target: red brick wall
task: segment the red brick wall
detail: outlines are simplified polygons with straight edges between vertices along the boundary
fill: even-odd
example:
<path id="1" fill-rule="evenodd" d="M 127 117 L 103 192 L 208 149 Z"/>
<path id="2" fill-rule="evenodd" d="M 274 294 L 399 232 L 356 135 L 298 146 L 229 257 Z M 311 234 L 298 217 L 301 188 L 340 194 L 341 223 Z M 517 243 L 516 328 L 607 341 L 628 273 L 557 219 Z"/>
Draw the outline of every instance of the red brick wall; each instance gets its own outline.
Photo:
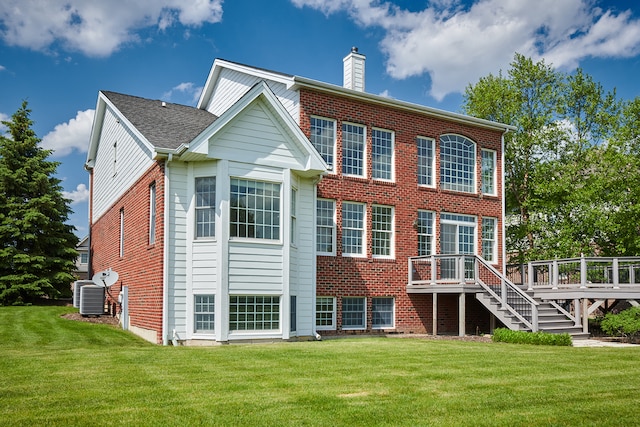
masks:
<path id="1" fill-rule="evenodd" d="M 413 226 L 419 208 L 436 212 L 435 252 L 439 254 L 439 212 L 449 212 L 478 216 L 478 240 L 475 247 L 481 248 L 481 217 L 486 216 L 498 218 L 498 266 L 502 266 L 502 202 L 500 197 L 481 196 L 480 179 L 476 179 L 478 194 L 465 194 L 433 188 L 419 187 L 417 183 L 417 159 L 416 136 L 435 138 L 435 178 L 439 182 L 439 136 L 446 133 L 456 133 L 467 137 L 477 143 L 477 172 L 481 167 L 481 147 L 497 151 L 497 195 L 502 194 L 501 145 L 501 133 L 418 114 L 307 90 L 300 90 L 300 125 L 305 134 L 310 136 L 310 116 L 315 115 L 336 120 L 337 144 L 335 167 L 336 174 L 325 176 L 318 186 L 318 197 L 336 200 L 337 214 L 337 256 L 317 256 L 317 295 L 337 297 L 337 333 L 341 335 L 341 296 L 394 296 L 396 303 L 396 331 L 404 333 L 432 333 L 432 296 L 425 294 L 408 294 L 406 290 L 407 280 L 407 258 L 417 255 L 417 233 Z M 343 200 L 367 203 L 366 239 L 368 252 L 366 258 L 341 257 L 341 204 Z M 341 173 L 341 121 L 360 124 L 367 127 L 367 166 L 366 179 L 343 177 Z M 371 204 L 394 205 L 395 219 L 395 260 L 373 259 L 371 252 Z M 395 132 L 395 183 L 390 183 L 371 180 L 371 127 L 387 129 Z M 439 295 L 439 332 L 457 332 L 458 322 L 457 295 Z M 488 319 L 488 314 L 480 305 L 468 304 L 467 313 L 474 320 L 468 319 L 466 323 L 481 324 L 481 317 Z M 367 331 L 370 332 L 371 318 L 369 314 Z M 368 297 L 368 313 L 372 307 Z"/>
<path id="2" fill-rule="evenodd" d="M 91 227 L 91 268 L 94 273 L 109 268 L 119 273 L 119 281 L 110 289 L 109 304 L 117 303 L 117 298 L 122 286 L 128 286 L 130 325 L 156 331 L 158 344 L 162 341 L 163 252 L 164 244 L 164 164 L 156 163 L 102 216 Z M 155 182 L 156 189 L 156 220 L 155 243 L 149 245 L 149 209 L 150 185 Z M 124 256 L 120 258 L 120 210 L 124 209 Z"/>

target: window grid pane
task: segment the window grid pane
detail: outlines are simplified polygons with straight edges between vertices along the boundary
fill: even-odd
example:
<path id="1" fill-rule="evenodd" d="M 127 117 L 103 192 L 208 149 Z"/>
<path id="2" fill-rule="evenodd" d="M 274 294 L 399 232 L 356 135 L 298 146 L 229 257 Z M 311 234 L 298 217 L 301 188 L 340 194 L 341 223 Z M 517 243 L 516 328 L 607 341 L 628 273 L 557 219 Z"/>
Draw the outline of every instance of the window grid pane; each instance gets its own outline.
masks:
<path id="1" fill-rule="evenodd" d="M 432 139 L 422 138 L 418 138 L 417 141 L 418 163 L 418 185 L 433 186 L 434 184 L 433 170 L 434 156 L 434 142 Z"/>
<path id="2" fill-rule="evenodd" d="M 393 133 L 389 131 L 374 129 L 372 131 L 372 179 L 393 180 Z"/>
<path id="3" fill-rule="evenodd" d="M 335 250 L 335 237 L 336 233 L 335 214 L 335 201 L 331 200 L 317 199 L 317 206 L 316 224 L 317 228 L 317 253 L 333 254 Z"/>
<path id="4" fill-rule="evenodd" d="M 496 153 L 490 150 L 481 150 L 482 158 L 481 160 L 482 164 L 482 192 L 485 194 L 495 194 L 495 175 Z"/>
<path id="5" fill-rule="evenodd" d="M 325 329 L 335 329 L 335 297 L 317 297 L 316 302 L 316 326 Z"/>
<path id="6" fill-rule="evenodd" d="M 323 119 L 315 117 L 311 117 L 311 136 L 310 140 L 318 152 L 323 158 L 331 170 L 333 169 L 334 163 L 335 137 L 335 122 L 331 120 Z"/>
<path id="7" fill-rule="evenodd" d="M 444 135 L 440 137 L 441 187 L 446 190 L 450 190 L 471 193 L 475 193 L 475 144 L 470 140 L 464 137 L 457 135 Z"/>
<path id="8" fill-rule="evenodd" d="M 377 297 L 372 299 L 372 327 L 377 328 L 389 328 L 394 326 L 394 299 L 390 297 Z"/>
<path id="9" fill-rule="evenodd" d="M 495 261 L 496 237 L 496 218 L 482 218 L 482 255 L 484 259 L 491 262 Z"/>
<path id="10" fill-rule="evenodd" d="M 280 238 L 279 232 L 280 228 L 280 184 L 233 178 L 231 182 L 230 237 L 241 237 L 276 240 Z"/>
<path id="11" fill-rule="evenodd" d="M 196 195 L 196 237 L 215 237 L 215 206 L 216 198 L 215 189 L 216 181 L 215 177 L 204 177 L 195 179 Z"/>
<path id="12" fill-rule="evenodd" d="M 209 332 L 214 331 L 215 311 L 215 295 L 195 295 L 194 314 L 194 326 L 195 332 Z"/>
<path id="13" fill-rule="evenodd" d="M 342 124 L 342 150 L 343 152 L 342 173 L 347 175 L 364 176 L 364 148 L 365 144 L 364 127 L 350 124 Z"/>
<path id="14" fill-rule="evenodd" d="M 417 231 L 418 235 L 418 256 L 430 255 L 432 254 L 433 240 L 433 222 L 434 216 L 433 212 L 425 211 L 418 211 Z"/>
<path id="15" fill-rule="evenodd" d="M 374 205 L 372 208 L 372 255 L 377 256 L 390 257 L 392 254 L 393 212 L 393 208 L 388 206 L 380 206 Z"/>
<path id="16" fill-rule="evenodd" d="M 364 205 L 356 203 L 343 202 L 342 209 L 342 248 L 343 254 L 355 254 L 364 255 L 364 245 L 363 241 L 364 233 Z"/>
<path id="17" fill-rule="evenodd" d="M 279 296 L 230 296 L 229 330 L 234 331 L 259 330 L 275 330 L 279 329 Z"/>
<path id="18" fill-rule="evenodd" d="M 155 244 L 156 215 L 156 184 L 152 183 L 149 188 L 149 196 L 150 200 L 149 202 L 150 206 L 149 219 L 149 244 Z"/>
<path id="19" fill-rule="evenodd" d="M 351 329 L 358 328 L 364 329 L 366 325 L 365 310 L 365 298 L 357 297 L 346 297 L 342 299 L 342 327 L 346 329 L 353 328 Z"/>

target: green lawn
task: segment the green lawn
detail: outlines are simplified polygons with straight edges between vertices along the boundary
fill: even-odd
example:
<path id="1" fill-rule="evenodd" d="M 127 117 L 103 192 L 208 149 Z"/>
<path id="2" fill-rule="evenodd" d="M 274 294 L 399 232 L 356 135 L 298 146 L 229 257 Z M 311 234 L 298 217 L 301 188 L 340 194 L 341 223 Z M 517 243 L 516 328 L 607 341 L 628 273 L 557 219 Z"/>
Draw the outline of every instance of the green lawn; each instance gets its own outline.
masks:
<path id="1" fill-rule="evenodd" d="M 540 425 L 640 425 L 640 348 L 577 348 L 412 339 L 370 338 L 330 340 L 315 342 L 218 346 L 205 348 L 154 346 L 114 327 L 64 320 L 60 315 L 73 309 L 58 307 L 0 307 L 0 426 L 73 425 L 177 425 L 319 426 L 424 425 L 521 426 Z"/>

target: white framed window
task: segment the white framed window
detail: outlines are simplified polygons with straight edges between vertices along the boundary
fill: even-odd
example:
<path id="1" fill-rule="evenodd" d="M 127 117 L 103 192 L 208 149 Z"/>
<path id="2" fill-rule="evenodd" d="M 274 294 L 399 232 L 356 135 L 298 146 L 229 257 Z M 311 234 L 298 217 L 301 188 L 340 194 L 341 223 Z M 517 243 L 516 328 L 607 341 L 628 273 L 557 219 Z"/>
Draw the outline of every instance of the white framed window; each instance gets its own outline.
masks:
<path id="1" fill-rule="evenodd" d="M 119 254 L 120 258 L 124 257 L 124 243 L 125 238 L 124 234 L 125 230 L 125 225 L 124 223 L 125 219 L 124 212 L 124 208 L 120 208 L 120 223 L 119 232 L 120 230 L 119 239 Z"/>
<path id="2" fill-rule="evenodd" d="M 200 177 L 195 179 L 195 238 L 210 238 L 215 236 L 215 215 L 216 193 L 216 177 Z"/>
<path id="3" fill-rule="evenodd" d="M 365 176 L 366 169 L 365 160 L 365 127 L 360 125 L 343 123 L 342 128 L 342 174 L 347 175 L 361 177 Z"/>
<path id="4" fill-rule="evenodd" d="M 497 262 L 497 218 L 482 217 L 482 256 L 486 261 L 493 262 Z"/>
<path id="5" fill-rule="evenodd" d="M 155 243 L 156 221 L 156 185 L 154 181 L 149 187 L 149 244 L 151 245 Z"/>
<path id="6" fill-rule="evenodd" d="M 230 237 L 280 240 L 280 184 L 260 181 L 232 178 L 230 184 Z"/>
<path id="7" fill-rule="evenodd" d="M 194 333 L 209 333 L 214 331 L 215 317 L 215 295 L 194 295 Z"/>
<path id="8" fill-rule="evenodd" d="M 326 199 L 317 199 L 316 206 L 316 250 L 318 255 L 335 255 L 336 251 L 336 222 L 335 218 L 336 214 L 335 209 L 335 201 Z"/>
<path id="9" fill-rule="evenodd" d="M 279 296 L 256 296 L 250 295 L 246 296 L 230 295 L 229 326 L 230 331 L 274 330 L 278 330 L 280 326 L 280 301 Z"/>
<path id="10" fill-rule="evenodd" d="M 476 193 L 475 183 L 476 157 L 476 144 L 468 138 L 459 135 L 447 134 L 440 136 L 440 184 L 442 189 L 461 192 Z"/>
<path id="11" fill-rule="evenodd" d="M 366 298 L 362 297 L 342 297 L 342 329 L 366 329 Z"/>
<path id="12" fill-rule="evenodd" d="M 375 179 L 387 181 L 394 181 L 394 132 L 386 130 L 378 129 L 371 129 L 372 147 L 372 178 Z"/>
<path id="13" fill-rule="evenodd" d="M 334 120 L 311 116 L 310 119 L 310 141 L 328 165 L 330 170 L 334 170 L 334 164 L 336 145 L 336 122 Z"/>
<path id="14" fill-rule="evenodd" d="M 316 297 L 316 330 L 336 330 L 336 301 L 335 297 Z"/>
<path id="15" fill-rule="evenodd" d="M 83 264 L 88 264 L 89 259 L 89 255 L 87 252 L 84 252 L 80 253 L 80 263 Z"/>
<path id="16" fill-rule="evenodd" d="M 343 256 L 366 256 L 365 235 L 365 204 L 350 202 L 342 202 L 342 250 Z"/>
<path id="17" fill-rule="evenodd" d="M 490 195 L 496 195 L 496 152 L 492 150 L 482 149 L 481 152 L 481 171 L 482 193 Z"/>
<path id="18" fill-rule="evenodd" d="M 434 168 L 435 170 L 435 158 L 434 154 L 435 150 L 435 142 L 433 138 L 417 137 L 417 160 L 418 166 L 417 175 L 418 185 L 430 187 L 435 187 Z"/>
<path id="19" fill-rule="evenodd" d="M 372 329 L 395 328 L 395 305 L 393 297 L 372 297 Z"/>
<path id="20" fill-rule="evenodd" d="M 390 206 L 376 205 L 372 205 L 372 256 L 382 258 L 392 258 L 394 254 L 393 249 L 394 217 L 394 208 Z"/>
<path id="21" fill-rule="evenodd" d="M 291 225 L 290 223 L 291 228 L 290 232 L 291 244 L 295 246 L 297 243 L 297 189 L 293 188 L 291 190 Z"/>
<path id="22" fill-rule="evenodd" d="M 424 256 L 434 254 L 433 245 L 434 247 L 434 212 L 422 210 L 419 210 L 416 224 L 416 228 L 418 236 L 418 256 Z"/>
<path id="23" fill-rule="evenodd" d="M 475 216 L 450 213 L 441 213 L 440 218 L 440 250 L 442 254 L 476 254 L 477 220 Z M 472 278 L 474 274 L 473 260 L 468 260 L 465 264 L 465 272 L 458 271 L 458 264 L 455 259 L 443 259 L 441 262 L 441 277 L 447 279 L 461 279 L 463 273 L 465 278 Z"/>

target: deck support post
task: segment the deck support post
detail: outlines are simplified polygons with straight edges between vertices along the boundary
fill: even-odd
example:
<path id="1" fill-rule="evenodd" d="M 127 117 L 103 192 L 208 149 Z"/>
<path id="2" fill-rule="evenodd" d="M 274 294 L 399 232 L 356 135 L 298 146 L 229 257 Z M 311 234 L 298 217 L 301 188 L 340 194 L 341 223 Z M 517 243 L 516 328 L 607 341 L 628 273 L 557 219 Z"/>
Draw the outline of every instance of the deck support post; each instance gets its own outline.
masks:
<path id="1" fill-rule="evenodd" d="M 581 310 L 580 299 L 575 298 L 573 303 L 574 309 L 575 326 L 577 327 L 581 326 Z"/>
<path id="2" fill-rule="evenodd" d="M 583 298 L 582 301 L 582 322 L 583 330 L 584 334 L 589 332 L 588 327 L 588 306 L 589 302 L 588 298 Z"/>
<path id="3" fill-rule="evenodd" d="M 466 294 L 463 292 L 459 294 L 459 336 L 465 336 L 465 325 L 466 321 L 465 317 L 466 305 L 465 307 L 466 299 Z"/>
<path id="4" fill-rule="evenodd" d="M 433 292 L 432 297 L 432 333 L 434 336 L 438 334 L 437 330 L 438 306 L 438 294 Z"/>

